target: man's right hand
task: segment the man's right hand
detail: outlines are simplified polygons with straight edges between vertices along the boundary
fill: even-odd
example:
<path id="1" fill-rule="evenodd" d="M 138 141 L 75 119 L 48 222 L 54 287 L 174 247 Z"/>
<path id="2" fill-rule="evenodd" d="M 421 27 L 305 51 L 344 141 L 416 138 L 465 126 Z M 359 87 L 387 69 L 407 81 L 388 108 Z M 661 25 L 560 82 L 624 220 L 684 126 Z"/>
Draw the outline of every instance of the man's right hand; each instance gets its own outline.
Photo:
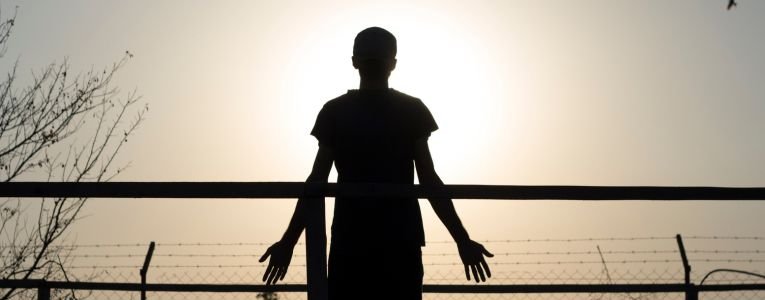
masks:
<path id="1" fill-rule="evenodd" d="M 283 241 L 278 241 L 268 248 L 258 261 L 263 262 L 270 256 L 269 263 L 262 280 L 268 285 L 274 284 L 278 281 L 284 279 L 291 261 L 293 251 L 295 244 Z"/>

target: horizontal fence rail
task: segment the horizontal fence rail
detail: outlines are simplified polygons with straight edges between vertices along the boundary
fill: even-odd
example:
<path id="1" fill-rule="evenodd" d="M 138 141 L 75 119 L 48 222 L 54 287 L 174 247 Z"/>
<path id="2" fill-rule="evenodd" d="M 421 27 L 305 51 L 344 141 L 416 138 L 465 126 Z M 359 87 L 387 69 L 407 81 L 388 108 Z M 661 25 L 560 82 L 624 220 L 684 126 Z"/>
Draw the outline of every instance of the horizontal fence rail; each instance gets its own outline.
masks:
<path id="1" fill-rule="evenodd" d="M 445 185 L 441 187 L 418 185 L 396 184 L 338 184 L 334 183 L 322 184 L 308 184 L 301 182 L 79 182 L 75 183 L 63 182 L 0 182 L 0 197 L 88 197 L 111 198 L 280 198 L 357 196 L 396 197 L 415 197 L 419 198 L 440 197 L 449 197 L 455 199 L 501 199 L 592 200 L 765 200 L 765 187 L 712 187 L 690 186 L 677 187 L 663 186 L 579 186 L 545 185 L 536 186 L 522 185 Z"/>
<path id="2" fill-rule="evenodd" d="M 90 282 L 29 280 L 0 280 L 0 288 L 38 288 L 82 290 L 123 291 L 138 292 L 142 290 L 153 292 L 224 292 L 228 293 L 249 292 L 307 292 L 307 285 L 303 284 L 258 285 L 238 284 L 153 284 L 149 283 L 144 286 L 138 283 Z M 437 284 L 424 284 L 423 293 L 475 294 L 546 293 L 682 293 L 687 291 L 688 287 L 684 284 L 536 284 L 502 285 L 493 284 L 485 285 L 467 285 L 453 284 L 449 285 Z M 765 284 L 732 284 L 718 285 L 709 285 L 693 286 L 697 291 L 704 292 L 765 290 Z"/>

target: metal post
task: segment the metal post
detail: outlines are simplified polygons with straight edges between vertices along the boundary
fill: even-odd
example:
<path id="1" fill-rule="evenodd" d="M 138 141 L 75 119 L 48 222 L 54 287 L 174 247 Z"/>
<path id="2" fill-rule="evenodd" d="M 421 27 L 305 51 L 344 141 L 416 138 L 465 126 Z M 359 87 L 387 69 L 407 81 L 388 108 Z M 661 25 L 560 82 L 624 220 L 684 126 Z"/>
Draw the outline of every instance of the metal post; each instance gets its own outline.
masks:
<path id="1" fill-rule="evenodd" d="M 50 300 L 50 289 L 45 279 L 39 281 L 38 290 L 38 294 L 37 299 L 40 300 Z"/>
<path id="2" fill-rule="evenodd" d="M 684 246 L 681 235 L 677 233 L 676 238 L 684 269 L 685 299 L 688 300 L 698 300 L 698 290 L 695 285 L 691 283 L 690 279 L 691 267 L 689 264 Z"/>
<path id="3" fill-rule="evenodd" d="M 326 243 L 325 200 L 323 196 L 315 196 L 324 194 L 321 191 L 325 185 L 321 185 L 322 188 L 314 184 L 306 184 L 305 194 L 308 200 L 308 210 L 306 224 L 307 286 L 307 292 L 308 300 L 328 300 L 326 253 Z"/>
<path id="4" fill-rule="evenodd" d="M 155 247 L 155 242 L 151 241 L 147 252 L 143 266 L 140 270 L 141 282 L 141 290 L 140 292 L 141 300 L 146 300 L 146 277 L 150 263 Z"/>

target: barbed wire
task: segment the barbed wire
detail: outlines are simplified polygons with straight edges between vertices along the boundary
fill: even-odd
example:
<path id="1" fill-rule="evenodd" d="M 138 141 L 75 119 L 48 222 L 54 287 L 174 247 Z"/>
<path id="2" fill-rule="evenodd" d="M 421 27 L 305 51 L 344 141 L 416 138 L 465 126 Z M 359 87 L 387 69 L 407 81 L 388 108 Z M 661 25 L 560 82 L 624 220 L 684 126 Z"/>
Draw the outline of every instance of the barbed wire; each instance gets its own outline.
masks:
<path id="1" fill-rule="evenodd" d="M 600 284 L 623 283 L 681 283 L 684 275 L 678 248 L 673 248 L 676 236 L 644 236 L 640 237 L 604 237 L 517 239 L 487 239 L 480 242 L 497 250 L 489 263 L 492 268 L 492 284 L 553 284 L 578 283 Z M 153 283 L 259 284 L 267 264 L 255 262 L 270 242 L 173 242 L 158 243 L 148 280 Z M 76 275 L 110 282 L 137 282 L 149 243 L 97 243 L 85 244 L 59 245 L 75 251 L 70 255 L 76 265 L 66 266 Z M 683 236 L 684 240 L 717 240 L 721 242 L 696 242 L 706 247 L 686 250 L 694 269 L 692 276 L 698 277 L 719 267 L 745 267 L 749 273 L 765 269 L 765 244 L 755 243 L 765 241 L 765 237 L 751 236 L 695 236 Z M 455 248 L 450 251 L 451 240 L 427 241 L 431 247 L 423 248 L 423 264 L 426 284 L 464 284 L 465 280 L 462 263 Z M 286 278 L 284 283 L 306 283 L 305 251 L 298 247 Z M 763 279 L 719 272 L 706 280 L 713 283 L 760 283 Z M 454 294 L 431 299 L 492 299 L 505 299 L 508 295 L 500 295 L 496 298 L 486 298 L 482 295 L 458 295 Z M 747 291 L 747 294 L 735 294 L 729 299 L 765 299 L 763 291 Z M 154 293 L 155 297 L 171 299 L 204 299 L 195 295 Z M 95 299 L 133 299 L 106 293 L 96 292 Z M 608 295 L 606 299 L 649 299 L 637 296 Z M 0 258 L 10 254 L 10 247 L 0 246 Z M 549 295 L 540 294 L 527 299 L 547 299 Z M 280 293 L 279 299 L 290 299 L 295 296 L 284 296 Z M 253 294 L 243 295 L 242 299 L 251 299 Z M 512 295 L 522 300 L 528 295 Z M 709 293 L 710 297 L 720 299 L 717 294 Z M 557 299 L 575 299 L 563 295 Z M 584 295 L 582 299 L 600 299 Z M 598 244 L 602 251 L 594 250 Z M 371 260 L 359 263 L 371 264 Z M 652 299 L 668 299 L 657 297 Z"/>
<path id="2" fill-rule="evenodd" d="M 201 242 L 189 243 L 190 242 L 180 243 L 155 243 L 156 246 L 171 247 L 203 246 L 269 246 L 274 243 L 262 242 L 249 242 L 227 243 Z M 100 244 L 82 244 L 62 245 L 48 246 L 55 248 L 123 248 L 140 247 L 145 248 L 149 246 L 149 243 L 104 243 Z M 0 246 L 0 250 L 4 248 L 15 248 L 28 247 L 35 248 L 40 246 L 27 246 L 9 245 L 7 246 Z M 296 244 L 297 245 L 304 245 L 303 241 Z"/>
<path id="3" fill-rule="evenodd" d="M 712 240 L 761 240 L 765 241 L 765 237 L 755 236 L 688 236 L 684 236 L 683 239 L 694 239 L 707 240 L 711 239 Z"/>
<path id="4" fill-rule="evenodd" d="M 245 258 L 251 257 L 258 258 L 262 255 L 259 253 L 169 253 L 161 254 L 153 254 L 154 257 L 177 258 Z M 598 251 L 525 251 L 523 252 L 493 252 L 494 256 L 564 256 L 587 255 L 599 255 Z M 691 254 L 765 254 L 765 250 L 753 249 L 740 250 L 718 249 L 697 249 L 695 250 L 686 250 L 686 253 Z M 672 249 L 655 250 L 608 250 L 599 252 L 606 255 L 635 255 L 658 254 L 677 254 L 680 250 Z M 135 253 L 108 254 L 100 253 L 81 253 L 69 255 L 72 258 L 141 258 L 145 257 L 145 252 L 137 252 Z M 451 257 L 458 256 L 458 252 L 435 252 L 433 253 L 423 252 L 422 257 Z M 292 255 L 295 257 L 306 257 L 306 254 L 300 253 Z M 0 258 L 13 257 L 10 255 L 0 255 Z"/>
<path id="5" fill-rule="evenodd" d="M 165 269 L 180 268 L 263 268 L 268 267 L 264 264 L 235 264 L 231 265 L 213 264 L 200 264 L 178 265 L 152 265 L 151 268 Z M 80 265 L 78 266 L 69 266 L 66 268 L 77 269 L 139 269 L 143 266 L 139 265 Z M 291 267 L 306 267 L 306 264 L 290 264 Z"/>
<path id="6" fill-rule="evenodd" d="M 592 250 L 550 251 L 513 251 L 495 252 L 495 258 L 490 261 L 490 265 L 503 266 L 511 266 L 600 265 L 677 264 L 681 262 L 680 257 L 663 258 L 656 255 L 674 255 L 679 253 L 678 249 L 615 249 L 598 251 Z M 221 263 L 211 259 L 259 259 L 261 249 L 272 244 L 267 242 L 178 242 L 176 243 L 156 243 L 160 250 L 152 256 L 166 259 L 159 264 L 150 265 L 152 269 L 205 269 L 266 268 L 266 264 L 253 264 Z M 67 266 L 71 269 L 88 270 L 111 269 L 140 269 L 148 243 L 106 243 L 102 244 L 77 244 L 58 246 L 88 251 L 84 253 L 71 253 L 70 258 L 87 260 L 133 259 L 126 264 L 103 264 L 109 261 L 98 261 L 94 264 Z M 693 257 L 691 263 L 744 264 L 765 264 L 765 258 L 755 256 L 765 253 L 765 249 L 732 249 L 706 248 L 704 249 L 688 249 L 686 253 L 703 255 L 712 257 Z M 519 243 L 544 243 L 557 242 L 568 243 L 585 242 L 602 243 L 606 242 L 663 241 L 674 240 L 676 237 L 658 236 L 645 236 L 643 237 L 608 237 L 566 238 L 488 240 L 481 241 L 486 244 Z M 425 261 L 424 266 L 434 267 L 463 266 L 456 251 L 426 252 L 422 254 Z M 205 253 L 208 249 L 179 253 L 176 247 L 194 248 L 205 247 L 255 247 L 247 253 L 236 251 L 222 253 L 217 249 L 210 249 L 215 253 Z M 699 236 L 687 236 L 686 239 L 723 240 L 765 240 L 765 238 L 756 236 Z M 561 256 L 559 257 L 594 256 L 611 256 L 610 260 L 596 259 L 557 259 L 551 260 L 538 258 Z M 4 251 L 11 247 L 0 247 L 0 257 L 5 258 L 13 255 Z M 173 259 L 202 259 L 199 263 L 187 260 L 173 264 Z M 454 241 L 429 241 L 430 244 L 450 244 Z M 304 261 L 306 253 L 295 253 L 293 256 Z M 520 257 L 538 257 L 533 260 L 520 259 Z M 292 267 L 305 267 L 305 264 L 293 264 Z M 497 259 L 515 257 L 515 261 Z M 450 261 L 440 261 L 436 258 L 453 259 Z M 730 255 L 734 257 L 714 257 L 719 255 Z M 125 249 L 125 251 L 117 251 L 113 249 Z M 99 253 L 99 251 L 110 251 L 107 253 Z M 745 255 L 751 257 L 739 257 Z"/>
<path id="7" fill-rule="evenodd" d="M 560 242 L 584 242 L 607 241 L 634 241 L 657 240 L 674 240 L 677 238 L 673 236 L 648 236 L 644 237 L 598 237 L 576 238 L 556 238 L 534 239 L 511 239 L 489 240 L 477 240 L 481 243 L 537 243 Z M 440 240 L 436 241 L 427 241 L 426 244 L 431 243 L 439 244 L 442 243 L 455 243 L 451 240 Z"/>
<path id="8" fill-rule="evenodd" d="M 642 237 L 595 237 L 573 238 L 555 238 L 533 239 L 510 239 L 488 240 L 478 240 L 478 242 L 485 243 L 535 243 L 566 242 L 570 243 L 577 242 L 637 241 L 656 240 L 675 240 L 676 236 L 646 236 Z M 231 242 L 227 243 L 221 242 L 165 242 L 156 244 L 157 246 L 170 247 L 209 246 L 271 246 L 273 242 Z M 96 244 L 87 244 L 57 245 L 53 247 L 68 248 L 113 248 L 148 247 L 149 243 L 100 243 Z M 693 235 L 682 237 L 686 240 L 746 240 L 765 241 L 765 237 L 761 236 L 711 236 Z M 454 243 L 454 240 L 436 240 L 432 241 L 427 241 L 426 244 L 435 244 Z M 23 247 L 16 245 L 3 245 L 0 249 Z M 299 245 L 304 245 L 303 241 L 296 244 Z"/>
<path id="9" fill-rule="evenodd" d="M 548 261 L 516 261 L 512 262 L 502 261 L 492 261 L 489 265 L 581 265 L 594 264 L 598 265 L 609 264 L 644 264 L 667 263 L 682 263 L 681 259 L 644 259 L 640 260 L 570 260 Z M 152 265 L 151 268 L 265 268 L 267 264 L 170 264 L 160 264 L 156 265 Z M 765 259 L 697 259 L 693 262 L 708 262 L 743 263 L 765 263 Z M 138 269 L 142 267 L 141 265 L 77 265 L 75 266 L 68 266 L 67 268 L 77 269 L 118 268 L 134 268 Z M 423 263 L 423 266 L 462 266 L 463 264 L 460 260 L 453 262 L 433 262 Z M 292 264 L 289 266 L 298 267 L 305 267 L 305 264 Z"/>
<path id="10" fill-rule="evenodd" d="M 606 261 L 598 260 L 548 261 L 515 262 L 498 262 L 492 261 L 490 265 L 564 265 L 579 264 L 583 265 L 588 264 L 597 264 L 601 265 L 606 264 L 639 264 L 662 263 L 680 263 L 683 261 L 679 259 L 645 259 L 643 260 L 616 260 Z M 765 262 L 765 259 L 696 259 L 692 262 L 715 262 L 738 263 L 761 263 Z M 424 265 L 455 265 L 463 266 L 462 262 L 448 262 L 444 263 L 429 263 Z"/>

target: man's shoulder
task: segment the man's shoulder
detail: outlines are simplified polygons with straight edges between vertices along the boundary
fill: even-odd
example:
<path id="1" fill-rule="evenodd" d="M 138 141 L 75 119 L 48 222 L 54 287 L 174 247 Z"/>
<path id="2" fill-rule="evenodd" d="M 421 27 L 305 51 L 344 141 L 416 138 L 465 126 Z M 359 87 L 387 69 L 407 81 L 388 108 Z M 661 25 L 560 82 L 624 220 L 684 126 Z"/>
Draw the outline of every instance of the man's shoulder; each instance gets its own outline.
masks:
<path id="1" fill-rule="evenodd" d="M 359 90 L 349 90 L 344 94 L 338 96 L 326 102 L 323 106 L 327 109 L 341 109 L 344 107 L 355 106 L 359 100 L 366 97 L 379 98 L 395 103 L 395 105 L 413 107 L 424 106 L 424 103 L 418 98 L 394 89 L 389 89 L 383 97 L 378 97 L 381 95 L 367 95 L 363 92 Z"/>
<path id="2" fill-rule="evenodd" d="M 339 105 L 350 100 L 350 99 L 354 97 L 351 95 L 351 91 L 349 89 L 348 93 L 343 94 L 336 97 L 330 100 L 325 103 L 325 106 L 332 106 Z"/>
<path id="3" fill-rule="evenodd" d="M 421 112 L 428 111 L 428 109 L 424 102 L 419 98 L 410 95 L 396 90 L 391 90 L 392 95 L 391 99 L 394 99 L 395 104 L 400 110 L 411 112 L 417 116 L 415 117 L 420 117 Z"/>
<path id="4" fill-rule="evenodd" d="M 394 89 L 390 89 L 390 93 L 395 97 L 400 99 L 414 101 L 419 101 L 420 99 L 418 98 L 405 93 Z"/>
<path id="5" fill-rule="evenodd" d="M 336 97 L 328 101 L 324 105 L 324 109 L 341 109 L 344 107 L 348 107 L 353 105 L 357 101 L 355 101 L 359 96 L 358 90 L 348 90 L 347 92 Z"/>

